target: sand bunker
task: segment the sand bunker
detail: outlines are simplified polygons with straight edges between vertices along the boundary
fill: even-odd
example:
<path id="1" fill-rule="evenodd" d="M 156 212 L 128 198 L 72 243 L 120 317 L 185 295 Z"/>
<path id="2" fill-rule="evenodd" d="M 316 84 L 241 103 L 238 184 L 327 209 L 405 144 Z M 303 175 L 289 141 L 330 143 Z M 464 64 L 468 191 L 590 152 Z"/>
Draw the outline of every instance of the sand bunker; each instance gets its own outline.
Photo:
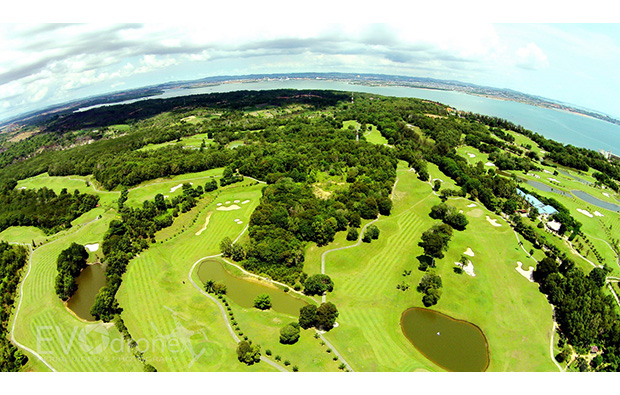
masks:
<path id="1" fill-rule="evenodd" d="M 486 216 L 486 220 L 493 226 L 497 227 L 501 227 L 502 225 L 497 223 L 497 221 L 496 219 L 492 219 L 488 216 Z"/>
<path id="2" fill-rule="evenodd" d="M 469 275 L 470 276 L 474 277 L 476 276 L 474 272 L 474 266 L 471 261 L 470 262 L 469 260 L 467 265 L 463 265 L 463 264 L 459 262 L 455 262 L 455 265 L 461 267 L 465 273 Z"/>
<path id="3" fill-rule="evenodd" d="M 440 178 L 436 178 L 432 180 L 435 181 L 439 181 L 443 183 L 443 180 L 439 179 Z"/>
<path id="4" fill-rule="evenodd" d="M 476 157 L 476 155 L 471 153 L 468 153 L 468 155 L 471 159 L 472 158 Z"/>
<path id="5" fill-rule="evenodd" d="M 233 204 L 234 203 L 240 203 L 240 200 L 234 200 Z"/>
<path id="6" fill-rule="evenodd" d="M 470 204 L 466 207 L 470 208 L 475 207 L 478 205 L 474 203 Z"/>
<path id="7" fill-rule="evenodd" d="M 548 180 L 554 182 L 559 183 L 559 181 L 553 178 L 548 178 Z"/>
<path id="8" fill-rule="evenodd" d="M 218 203 L 215 205 L 219 206 L 222 206 L 222 203 Z"/>
<path id="9" fill-rule="evenodd" d="M 238 224 L 242 224 L 243 222 L 243 221 L 237 218 L 237 219 L 234 220 L 234 222 Z"/>
<path id="10" fill-rule="evenodd" d="M 522 262 L 518 261 L 517 262 L 517 267 L 515 268 L 520 274 L 531 282 L 534 282 L 533 278 L 533 274 L 534 268 L 530 266 L 528 271 L 527 269 L 527 271 L 522 268 Z"/>
<path id="11" fill-rule="evenodd" d="M 207 213 L 204 225 L 199 231 L 194 234 L 197 236 L 198 236 L 204 231 L 205 231 L 210 220 L 210 218 L 212 214 L 211 210 L 210 212 Z"/>
<path id="12" fill-rule="evenodd" d="M 610 197 L 609 193 L 603 192 L 602 194 L 607 197 Z"/>
<path id="13" fill-rule="evenodd" d="M 235 204 L 228 206 L 221 206 L 216 208 L 216 210 L 221 211 L 228 211 L 237 210 L 241 208 L 241 207 Z"/>
<path id="14" fill-rule="evenodd" d="M 495 167 L 495 165 L 491 162 L 487 162 L 486 161 L 485 166 Z"/>
<path id="15" fill-rule="evenodd" d="M 469 248 L 462 254 L 467 255 L 472 257 L 476 256 L 475 255 L 472 249 L 470 248 Z"/>
<path id="16" fill-rule="evenodd" d="M 250 200 L 244 200 L 244 201 L 240 203 L 242 204 L 246 204 L 250 202 Z"/>
<path id="17" fill-rule="evenodd" d="M 604 215 L 597 211 L 596 210 L 593 214 L 596 216 L 600 217 L 604 217 Z"/>
<path id="18" fill-rule="evenodd" d="M 231 201 L 227 201 L 223 204 L 228 205 L 232 202 Z"/>
<path id="19" fill-rule="evenodd" d="M 84 245 L 84 246 L 88 251 L 93 252 L 97 251 L 99 248 L 99 243 L 94 243 L 96 244 L 88 244 Z"/>
<path id="20" fill-rule="evenodd" d="M 591 218 L 593 218 L 593 213 L 592 215 L 589 211 L 581 209 L 577 209 L 577 211 Z"/>
<path id="21" fill-rule="evenodd" d="M 553 174 L 551 171 L 544 169 L 543 168 L 543 172 L 550 174 Z"/>

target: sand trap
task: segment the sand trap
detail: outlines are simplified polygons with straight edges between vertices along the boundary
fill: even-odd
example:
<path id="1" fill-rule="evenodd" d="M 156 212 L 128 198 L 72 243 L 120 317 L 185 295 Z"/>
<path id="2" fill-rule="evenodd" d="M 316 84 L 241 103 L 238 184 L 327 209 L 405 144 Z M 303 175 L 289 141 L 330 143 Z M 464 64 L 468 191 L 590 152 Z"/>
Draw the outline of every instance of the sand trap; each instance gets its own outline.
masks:
<path id="1" fill-rule="evenodd" d="M 216 205 L 219 207 L 220 206 L 222 206 L 222 203 L 217 203 Z"/>
<path id="2" fill-rule="evenodd" d="M 593 214 L 596 216 L 600 217 L 604 217 L 604 215 L 597 211 L 596 210 Z"/>
<path id="3" fill-rule="evenodd" d="M 198 236 L 204 231 L 205 231 L 210 220 L 210 218 L 212 214 L 211 210 L 210 212 L 207 213 L 204 225 L 199 231 L 194 234 L 197 236 Z"/>
<path id="4" fill-rule="evenodd" d="M 241 208 L 241 207 L 235 204 L 228 206 L 221 206 L 216 208 L 216 210 L 221 211 L 228 211 L 237 210 Z"/>
<path id="5" fill-rule="evenodd" d="M 460 212 L 461 214 L 465 212 L 463 210 L 459 210 L 459 214 Z"/>
<path id="6" fill-rule="evenodd" d="M 236 224 L 243 224 L 243 221 L 239 220 L 234 222 L 238 223 Z"/>
<path id="7" fill-rule="evenodd" d="M 471 159 L 472 158 L 476 157 L 476 155 L 471 153 L 468 153 L 468 155 Z"/>
<path id="8" fill-rule="evenodd" d="M 603 192 L 602 194 L 607 197 L 610 197 L 609 193 Z"/>
<path id="9" fill-rule="evenodd" d="M 515 268 L 520 274 L 531 282 L 534 282 L 533 278 L 533 274 L 534 268 L 530 266 L 529 265 L 529 270 L 525 271 L 522 267 L 522 262 L 518 261 L 517 262 L 517 267 Z"/>
<path id="10" fill-rule="evenodd" d="M 544 172 L 550 174 L 554 174 L 552 172 L 545 169 L 543 169 Z"/>
<path id="11" fill-rule="evenodd" d="M 244 200 L 244 201 L 240 203 L 242 204 L 246 204 L 250 202 L 250 200 Z"/>
<path id="12" fill-rule="evenodd" d="M 234 203 L 240 203 L 240 200 L 234 200 L 233 204 Z"/>
<path id="13" fill-rule="evenodd" d="M 553 178 L 548 178 L 548 180 L 554 182 L 559 183 L 559 181 Z"/>
<path id="14" fill-rule="evenodd" d="M 435 181 L 439 181 L 443 183 L 443 180 L 436 178 L 432 180 Z"/>
<path id="15" fill-rule="evenodd" d="M 466 207 L 470 208 L 475 207 L 478 205 L 474 203 L 470 204 Z"/>
<path id="16" fill-rule="evenodd" d="M 491 162 L 487 162 L 486 161 L 485 166 L 495 167 L 495 165 Z"/>
<path id="17" fill-rule="evenodd" d="M 476 256 L 475 255 L 472 249 L 470 248 L 469 248 L 462 254 L 467 255 L 472 257 Z"/>
<path id="18" fill-rule="evenodd" d="M 469 275 L 470 276 L 474 277 L 476 276 L 474 272 L 474 266 L 471 261 L 470 262 L 469 260 L 467 265 L 463 265 L 463 264 L 459 262 L 455 262 L 455 265 L 461 267 L 465 273 Z"/>
<path id="19" fill-rule="evenodd" d="M 577 211 L 591 218 L 593 218 L 593 213 L 592 215 L 589 211 L 581 209 L 577 209 Z"/>
<path id="20" fill-rule="evenodd" d="M 27 189 L 27 187 L 21 187 L 18 189 L 23 190 Z"/>
<path id="21" fill-rule="evenodd" d="M 231 201 L 227 201 L 223 204 L 228 205 L 232 202 Z"/>
<path id="22" fill-rule="evenodd" d="M 172 193 L 176 191 L 177 189 L 181 188 L 183 184 L 180 184 L 176 186 L 171 188 L 170 191 Z"/>
<path id="23" fill-rule="evenodd" d="M 502 225 L 497 223 L 497 221 L 496 219 L 492 219 L 488 216 L 486 216 L 486 220 L 493 226 L 497 227 L 501 227 Z"/>
<path id="24" fill-rule="evenodd" d="M 88 244 L 84 245 L 84 246 L 88 251 L 93 252 L 97 251 L 99 248 L 99 243 L 94 243 L 96 244 Z"/>
<path id="25" fill-rule="evenodd" d="M 168 198 L 169 196 L 168 195 L 164 195 L 164 199 Z"/>

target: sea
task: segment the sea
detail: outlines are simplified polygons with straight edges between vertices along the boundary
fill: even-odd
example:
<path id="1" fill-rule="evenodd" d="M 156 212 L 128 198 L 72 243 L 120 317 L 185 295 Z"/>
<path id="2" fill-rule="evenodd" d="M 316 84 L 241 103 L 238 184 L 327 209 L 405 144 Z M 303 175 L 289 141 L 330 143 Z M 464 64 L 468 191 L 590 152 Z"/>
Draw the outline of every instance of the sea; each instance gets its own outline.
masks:
<path id="1" fill-rule="evenodd" d="M 386 96 L 420 98 L 445 104 L 460 110 L 503 118 L 549 138 L 565 144 L 592 149 L 609 151 L 620 155 L 620 126 L 597 119 L 564 111 L 539 107 L 511 101 L 494 99 L 453 91 L 426 89 L 392 86 L 368 86 L 351 83 L 319 79 L 315 80 L 281 79 L 247 82 L 232 82 L 198 88 L 165 90 L 162 94 L 139 99 L 129 100 L 112 104 L 126 104 L 142 100 L 171 98 L 199 94 L 248 90 L 296 89 L 332 90 L 369 93 Z M 111 104 L 106 104 L 81 108 L 76 111 L 82 111 Z"/>

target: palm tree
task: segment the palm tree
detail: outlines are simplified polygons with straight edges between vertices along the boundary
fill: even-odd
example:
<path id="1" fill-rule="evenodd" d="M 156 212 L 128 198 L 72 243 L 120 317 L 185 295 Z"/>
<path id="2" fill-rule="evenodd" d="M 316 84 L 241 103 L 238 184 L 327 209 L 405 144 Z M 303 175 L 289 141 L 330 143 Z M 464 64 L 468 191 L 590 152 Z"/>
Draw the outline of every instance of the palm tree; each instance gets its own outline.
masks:
<path id="1" fill-rule="evenodd" d="M 214 290 L 214 286 L 215 282 L 212 280 L 207 280 L 204 285 L 204 288 L 207 293 L 212 293 Z"/>

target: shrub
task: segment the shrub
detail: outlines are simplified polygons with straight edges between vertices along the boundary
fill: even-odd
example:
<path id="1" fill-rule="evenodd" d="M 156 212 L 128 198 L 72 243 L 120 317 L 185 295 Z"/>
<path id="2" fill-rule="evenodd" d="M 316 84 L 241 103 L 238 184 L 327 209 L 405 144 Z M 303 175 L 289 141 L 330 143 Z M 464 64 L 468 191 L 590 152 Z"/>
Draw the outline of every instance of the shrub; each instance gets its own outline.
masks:
<path id="1" fill-rule="evenodd" d="M 289 360 L 285 360 L 284 363 L 285 366 L 289 366 L 291 364 Z"/>
<path id="2" fill-rule="evenodd" d="M 254 300 L 254 307 L 255 307 L 261 310 L 266 310 L 271 308 L 271 299 L 270 295 L 266 294 L 259 294 Z"/>
<path id="3" fill-rule="evenodd" d="M 280 343 L 285 344 L 293 344 L 298 341 L 300 336 L 300 332 L 299 325 L 296 326 L 291 324 L 289 324 L 280 329 Z"/>
<path id="4" fill-rule="evenodd" d="M 299 369 L 297 365 L 294 365 L 292 368 L 293 372 L 298 372 Z"/>
<path id="5" fill-rule="evenodd" d="M 272 355 L 272 351 L 269 349 L 268 348 L 265 352 L 265 353 L 267 356 L 271 356 Z"/>

